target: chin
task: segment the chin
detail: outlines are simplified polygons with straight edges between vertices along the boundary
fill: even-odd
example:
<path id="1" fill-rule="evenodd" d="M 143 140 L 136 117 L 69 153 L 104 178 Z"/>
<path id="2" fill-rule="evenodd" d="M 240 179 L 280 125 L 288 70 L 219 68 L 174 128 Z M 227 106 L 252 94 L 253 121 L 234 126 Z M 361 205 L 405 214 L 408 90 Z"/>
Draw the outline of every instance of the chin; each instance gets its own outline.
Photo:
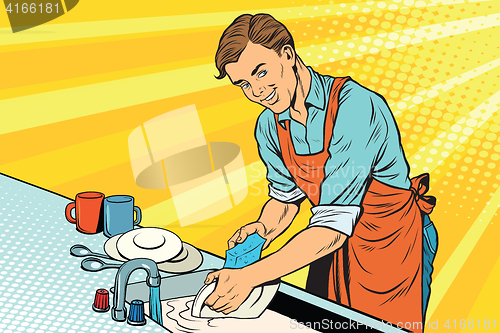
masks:
<path id="1" fill-rule="evenodd" d="M 290 103 L 287 103 L 281 100 L 274 104 L 275 105 L 268 106 L 262 105 L 264 106 L 271 110 L 273 113 L 278 114 L 282 113 L 288 109 L 289 109 L 290 105 Z"/>
<path id="2" fill-rule="evenodd" d="M 287 110 L 285 109 L 277 109 L 268 107 L 273 113 L 278 114 L 282 113 Z"/>

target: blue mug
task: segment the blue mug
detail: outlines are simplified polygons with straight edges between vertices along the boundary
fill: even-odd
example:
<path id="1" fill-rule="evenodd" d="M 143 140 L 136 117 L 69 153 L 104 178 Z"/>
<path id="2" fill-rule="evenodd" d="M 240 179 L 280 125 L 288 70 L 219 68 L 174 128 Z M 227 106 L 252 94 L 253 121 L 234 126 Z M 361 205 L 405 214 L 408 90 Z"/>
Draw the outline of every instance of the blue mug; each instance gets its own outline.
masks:
<path id="1" fill-rule="evenodd" d="M 115 195 L 104 198 L 104 231 L 105 236 L 110 237 L 130 231 L 141 222 L 141 212 L 140 208 L 134 205 L 134 197 L 126 195 Z M 134 210 L 137 214 L 136 220 L 134 220 Z"/>

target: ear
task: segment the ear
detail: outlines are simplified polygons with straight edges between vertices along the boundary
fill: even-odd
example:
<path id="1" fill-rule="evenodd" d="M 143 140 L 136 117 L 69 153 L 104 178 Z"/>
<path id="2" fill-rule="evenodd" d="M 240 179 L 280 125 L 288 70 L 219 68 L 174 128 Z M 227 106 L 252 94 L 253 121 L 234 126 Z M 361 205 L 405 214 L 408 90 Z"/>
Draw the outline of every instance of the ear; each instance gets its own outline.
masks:
<path id="1" fill-rule="evenodd" d="M 295 63 L 295 59 L 296 55 L 295 51 L 291 46 L 287 44 L 288 45 L 284 45 L 281 50 L 281 55 L 283 58 L 284 56 L 287 61 L 292 61 L 290 62 Z"/>

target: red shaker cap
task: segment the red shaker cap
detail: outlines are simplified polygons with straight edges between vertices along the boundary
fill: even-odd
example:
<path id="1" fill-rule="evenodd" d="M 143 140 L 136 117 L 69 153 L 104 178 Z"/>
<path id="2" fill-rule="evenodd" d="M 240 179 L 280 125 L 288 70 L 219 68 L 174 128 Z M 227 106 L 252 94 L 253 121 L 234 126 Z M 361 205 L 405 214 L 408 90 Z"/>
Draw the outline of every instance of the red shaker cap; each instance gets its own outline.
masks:
<path id="1" fill-rule="evenodd" d="M 109 292 L 105 289 L 98 289 L 96 292 L 94 302 L 92 306 L 93 310 L 97 312 L 105 312 L 109 310 Z"/>

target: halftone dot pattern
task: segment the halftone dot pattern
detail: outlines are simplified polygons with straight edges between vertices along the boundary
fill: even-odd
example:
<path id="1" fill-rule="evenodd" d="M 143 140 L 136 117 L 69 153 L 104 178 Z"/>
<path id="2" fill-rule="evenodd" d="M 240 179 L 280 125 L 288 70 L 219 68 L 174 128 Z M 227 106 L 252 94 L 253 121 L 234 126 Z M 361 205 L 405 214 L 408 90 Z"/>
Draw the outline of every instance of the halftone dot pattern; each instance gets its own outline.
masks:
<path id="1" fill-rule="evenodd" d="M 68 200 L 50 193 L 3 176 L 0 179 L 0 200 L 2 204 L 0 211 L 0 238 L 2 242 L 0 248 L 0 332 L 7 333 L 30 332 L 65 332 L 69 333 L 86 332 L 165 332 L 162 328 L 149 319 L 146 327 L 137 328 L 113 321 L 110 316 L 110 312 L 98 313 L 92 310 L 95 291 L 100 288 L 110 289 L 113 285 L 116 270 L 105 270 L 93 273 L 83 271 L 80 267 L 81 258 L 72 257 L 68 252 L 72 245 L 82 243 L 93 251 L 103 253 L 103 244 L 107 238 L 102 235 L 84 235 L 75 230 L 75 225 L 66 221 L 64 213 Z M 143 281 L 146 275 L 140 269 L 131 275 L 130 282 Z M 110 304 L 112 304 L 112 294 L 110 294 Z"/>
<path id="2" fill-rule="evenodd" d="M 382 95 L 390 106 L 400 131 L 402 145 L 409 162 L 412 177 L 427 171 L 431 176 L 431 194 L 436 196 L 437 204 L 431 216 L 443 238 L 435 264 L 435 277 L 441 269 L 478 217 L 490 203 L 500 185 L 500 117 L 497 112 L 500 107 L 499 79 L 500 75 L 500 45 L 497 41 L 500 37 L 500 1 L 473 2 L 393 0 L 342 3 L 332 2 L 330 12 L 337 12 L 337 17 L 316 15 L 316 20 L 298 21 L 287 25 L 301 34 L 295 34 L 300 57 L 318 72 L 335 76 L 350 76 L 364 86 Z M 463 298 L 475 296 L 461 294 L 462 299 L 449 295 L 440 309 L 443 318 L 458 315 L 454 303 L 467 304 Z M 481 261 L 487 256 L 488 264 L 475 270 L 492 268 L 500 251 L 495 249 L 495 253 L 484 252 Z M 489 234 L 498 232 L 498 212 L 488 225 Z M 468 312 L 465 308 L 460 314 L 467 319 Z M 304 5 L 311 5 L 321 1 L 309 1 Z M 454 309 L 454 313 L 446 312 L 445 308 Z M 315 39 L 309 35 L 314 30 Z"/>

